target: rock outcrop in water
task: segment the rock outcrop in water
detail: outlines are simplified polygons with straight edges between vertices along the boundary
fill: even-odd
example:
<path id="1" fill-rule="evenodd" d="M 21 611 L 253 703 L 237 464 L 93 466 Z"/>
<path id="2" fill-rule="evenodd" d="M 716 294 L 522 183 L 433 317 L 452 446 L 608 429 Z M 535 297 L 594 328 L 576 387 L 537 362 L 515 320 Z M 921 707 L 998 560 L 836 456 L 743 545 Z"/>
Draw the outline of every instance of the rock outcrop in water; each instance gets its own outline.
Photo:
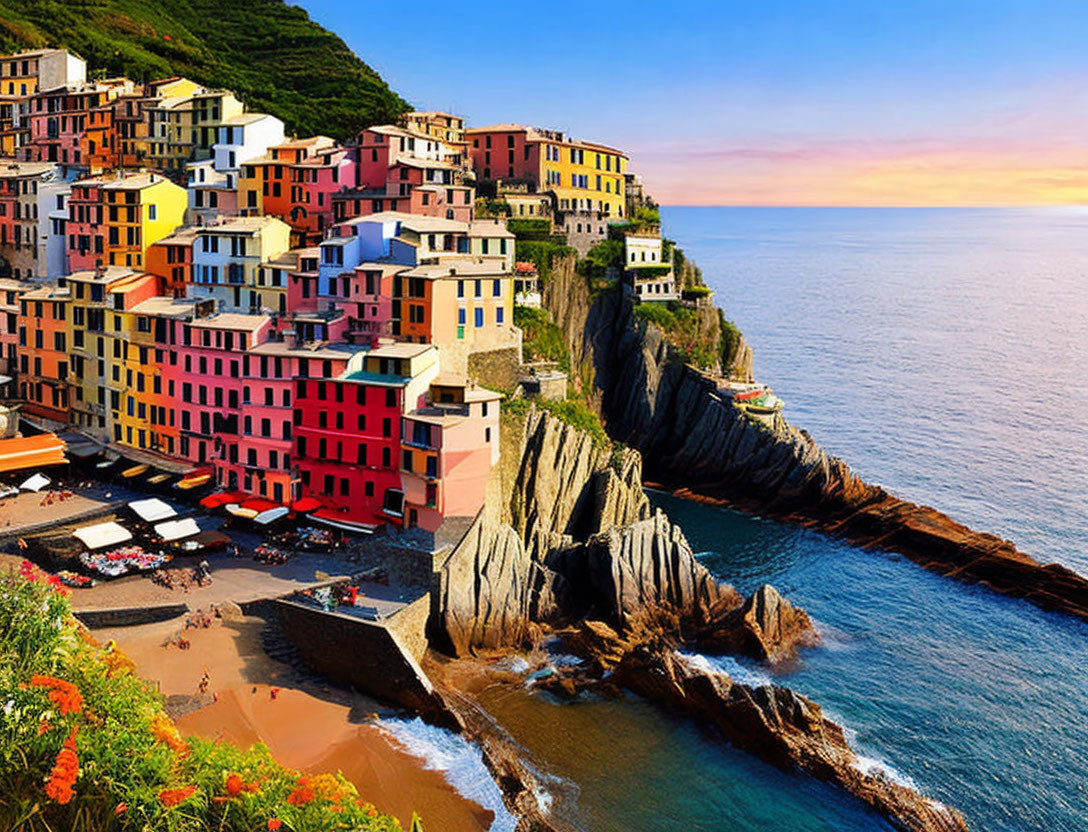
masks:
<path id="1" fill-rule="evenodd" d="M 743 605 L 743 600 L 732 587 L 721 583 L 696 560 L 681 530 L 658 509 L 650 518 L 595 534 L 583 544 L 556 551 L 546 559 L 550 569 L 563 576 L 566 593 L 562 600 L 569 617 L 576 620 L 589 616 L 608 620 L 623 628 L 632 616 L 641 617 L 649 610 L 667 609 L 675 612 L 691 637 L 723 625 L 730 613 Z"/>
<path id="2" fill-rule="evenodd" d="M 438 572 L 438 601 L 432 626 L 433 636 L 455 656 L 464 656 L 478 649 L 521 645 L 532 639 L 536 624 L 552 622 L 560 615 L 555 594 L 570 598 L 564 576 L 553 569 L 547 555 L 555 550 L 573 546 L 577 539 L 648 517 L 650 506 L 641 486 L 641 461 L 639 453 L 626 449 L 613 460 L 605 450 L 594 446 L 589 436 L 542 411 L 532 410 L 526 418 L 521 446 L 521 460 L 510 494 L 489 502 Z"/>
<path id="3" fill-rule="evenodd" d="M 819 643 L 819 637 L 805 611 L 793 605 L 779 594 L 773 586 L 764 585 L 748 598 L 741 609 L 735 610 L 719 629 L 700 641 L 700 649 L 750 657 L 762 661 L 777 662 L 794 656 L 801 647 L 813 646 Z"/>
<path id="4" fill-rule="evenodd" d="M 903 554 L 926 568 L 960 580 L 984 584 L 995 591 L 1088 620 L 1088 580 L 1059 564 L 1043 565 L 995 535 L 976 532 L 932 508 L 901 500 L 859 479 L 845 462 L 826 453 L 806 432 L 790 425 L 780 413 L 755 419 L 733 404 L 715 378 L 686 365 L 659 328 L 634 321 L 631 299 L 615 291 L 591 297 L 584 280 L 574 273 L 572 262 L 559 264 L 544 292 L 544 302 L 567 339 L 576 380 L 600 410 L 610 436 L 642 452 L 646 477 L 684 496 L 737 507 L 808 525 L 867 547 L 877 547 Z M 734 351 L 729 367 L 717 368 L 727 374 L 750 374 L 750 350 L 742 343 Z"/>
<path id="5" fill-rule="evenodd" d="M 786 688 L 773 685 L 755 687 L 738 683 L 704 662 L 685 657 L 673 650 L 666 635 L 635 622 L 623 636 L 602 622 L 589 621 L 572 641 L 578 651 L 589 659 L 600 673 L 610 672 L 612 682 L 627 687 L 650 700 L 688 714 L 702 722 L 716 726 L 725 740 L 785 770 L 797 768 L 842 788 L 873 807 L 899 827 L 912 832 L 963 832 L 967 826 L 961 814 L 878 772 L 864 770 L 857 754 L 848 744 L 842 727 L 826 717 L 818 704 Z"/>

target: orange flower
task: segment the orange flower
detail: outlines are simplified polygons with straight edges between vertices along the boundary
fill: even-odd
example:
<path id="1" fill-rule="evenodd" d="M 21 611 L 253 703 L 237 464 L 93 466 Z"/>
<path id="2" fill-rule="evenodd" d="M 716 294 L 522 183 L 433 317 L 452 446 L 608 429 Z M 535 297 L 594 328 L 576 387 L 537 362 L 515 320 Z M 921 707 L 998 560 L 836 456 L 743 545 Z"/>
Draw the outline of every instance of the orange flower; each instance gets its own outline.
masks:
<path id="1" fill-rule="evenodd" d="M 296 788 L 292 791 L 288 797 L 288 803 L 296 806 L 300 806 L 313 801 L 315 796 L 313 789 L 309 785 L 309 778 L 303 777 L 298 779 Z"/>
<path id="2" fill-rule="evenodd" d="M 39 736 L 43 735 L 48 732 L 51 726 L 48 720 L 42 720 L 39 726 L 38 732 Z"/>
<path id="3" fill-rule="evenodd" d="M 45 688 L 49 690 L 48 695 L 63 715 L 70 713 L 79 713 L 82 708 L 82 698 L 75 684 L 53 677 L 36 674 L 30 678 L 32 686 Z"/>
<path id="4" fill-rule="evenodd" d="M 235 797 L 241 793 L 245 785 L 240 775 L 236 774 L 230 774 L 226 781 L 226 790 L 228 795 Z"/>
<path id="5" fill-rule="evenodd" d="M 158 713 L 152 720 L 150 727 L 151 732 L 157 741 L 167 746 L 182 756 L 187 756 L 190 750 L 188 745 L 182 738 L 174 722 L 163 713 Z"/>
<path id="6" fill-rule="evenodd" d="M 45 792 L 48 797 L 61 804 L 67 804 L 73 796 L 72 786 L 78 776 L 79 764 L 75 743 L 76 729 L 73 729 L 57 756 L 49 781 L 45 787 Z"/>
<path id="7" fill-rule="evenodd" d="M 276 818 L 269 818 L 267 824 L 267 828 L 270 832 L 274 832 L 280 829 L 282 825 L 282 821 Z"/>
<path id="8" fill-rule="evenodd" d="M 159 799 L 163 806 L 168 807 L 173 807 L 183 802 L 191 797 L 197 790 L 196 785 L 192 785 L 170 790 L 164 790 L 159 793 Z"/>
<path id="9" fill-rule="evenodd" d="M 124 802 L 120 802 L 115 809 L 115 815 L 120 815 L 127 811 L 127 806 Z"/>

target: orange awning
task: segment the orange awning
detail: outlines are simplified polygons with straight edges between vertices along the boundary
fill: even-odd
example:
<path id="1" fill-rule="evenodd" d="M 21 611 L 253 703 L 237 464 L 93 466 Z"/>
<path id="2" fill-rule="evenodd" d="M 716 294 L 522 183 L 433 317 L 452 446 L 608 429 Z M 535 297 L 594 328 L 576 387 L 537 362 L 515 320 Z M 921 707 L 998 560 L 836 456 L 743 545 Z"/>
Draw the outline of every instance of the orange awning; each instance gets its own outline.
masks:
<path id="1" fill-rule="evenodd" d="M 19 437 L 0 440 L 0 472 L 5 472 L 59 465 L 67 462 L 64 452 L 67 446 L 65 442 L 54 434 L 46 433 L 25 437 Z"/>

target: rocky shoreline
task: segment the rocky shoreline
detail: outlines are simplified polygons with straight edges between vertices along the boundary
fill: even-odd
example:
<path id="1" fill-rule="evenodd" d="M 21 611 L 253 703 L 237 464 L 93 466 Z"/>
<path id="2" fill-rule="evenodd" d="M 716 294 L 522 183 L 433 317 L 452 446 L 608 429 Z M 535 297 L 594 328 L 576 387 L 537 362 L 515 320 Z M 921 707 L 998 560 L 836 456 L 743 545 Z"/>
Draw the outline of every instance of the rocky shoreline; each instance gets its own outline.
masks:
<path id="1" fill-rule="evenodd" d="M 568 697 L 586 689 L 630 689 L 662 707 L 679 710 L 719 729 L 723 739 L 785 769 L 797 768 L 846 790 L 910 832 L 958 832 L 968 827 L 960 814 L 880 775 L 862 771 L 841 727 L 824 717 L 818 705 L 782 686 L 742 686 L 725 674 L 682 658 L 683 647 L 773 662 L 819 641 L 808 616 L 766 585 L 747 599 L 715 578 L 696 559 L 681 530 L 660 510 L 652 511 L 642 488 L 641 455 L 627 448 L 609 454 L 589 443 L 587 434 L 532 408 L 524 422 L 518 471 L 496 494 L 440 568 L 430 626 L 431 644 L 462 660 L 481 654 L 538 650 L 545 637 L 558 635 L 582 664 L 551 673 L 542 685 Z M 475 704 L 470 692 L 439 682 L 434 686 L 439 707 L 431 717 L 475 740 L 526 830 L 564 830 L 538 799 L 545 783 L 517 745 Z"/>
<path id="2" fill-rule="evenodd" d="M 1088 621 L 1088 580 L 1058 563 L 1042 564 L 995 535 L 975 531 L 934 509 L 902 500 L 858 478 L 844 461 L 826 453 L 806 432 L 789 424 L 780 412 L 762 420 L 748 416 L 720 391 L 716 376 L 687 366 L 659 328 L 634 321 L 632 300 L 614 292 L 593 297 L 570 263 L 556 270 L 543 299 L 568 341 L 577 380 L 598 408 L 611 438 L 641 451 L 648 485 L 660 485 L 678 495 L 800 524 L 847 539 L 858 546 L 898 552 L 930 570 Z M 717 375 L 752 380 L 752 353 L 742 338 L 725 365 L 715 368 Z"/>

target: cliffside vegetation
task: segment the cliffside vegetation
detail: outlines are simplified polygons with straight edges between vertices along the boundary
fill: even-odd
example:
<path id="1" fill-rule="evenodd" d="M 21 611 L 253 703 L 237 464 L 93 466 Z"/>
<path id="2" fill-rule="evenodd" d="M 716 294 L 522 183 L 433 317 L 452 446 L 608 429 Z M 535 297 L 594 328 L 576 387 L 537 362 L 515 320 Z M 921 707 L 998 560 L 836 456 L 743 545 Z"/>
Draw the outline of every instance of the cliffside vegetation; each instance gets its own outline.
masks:
<path id="1" fill-rule="evenodd" d="M 25 832 L 139 830 L 170 832 L 251 832 L 255 830 L 393 832 L 400 824 L 359 799 L 354 786 L 338 775 L 304 777 L 278 764 L 262 745 L 245 752 L 230 744 L 182 737 L 164 710 L 160 694 L 134 675 L 132 663 L 116 649 L 101 646 L 73 619 L 64 589 L 54 577 L 49 579 L 26 561 L 20 570 L 0 575 L 0 829 Z"/>
<path id="2" fill-rule="evenodd" d="M 542 283 L 546 283 L 551 277 L 553 260 L 577 253 L 568 245 L 565 235 L 552 233 L 550 220 L 545 219 L 508 219 L 506 228 L 515 235 L 515 259 L 520 262 L 532 262 L 536 267 Z"/>
<path id="3" fill-rule="evenodd" d="M 526 363 L 539 362 L 553 362 L 564 372 L 569 372 L 571 363 L 569 351 L 564 336 L 547 311 L 543 309 L 516 305 L 514 311 L 514 324 L 521 329 L 523 334 L 523 359 Z"/>
<path id="4" fill-rule="evenodd" d="M 69 48 L 88 61 L 88 71 L 100 71 L 109 76 L 126 75 L 138 81 L 181 75 L 208 86 L 232 89 L 251 110 L 269 112 L 284 120 L 288 130 L 300 135 L 325 134 L 344 140 L 367 125 L 392 121 L 409 106 L 338 37 L 310 20 L 305 10 L 278 0 L 248 0 L 242 4 L 209 0 L 0 0 L 0 50 L 50 46 Z"/>

